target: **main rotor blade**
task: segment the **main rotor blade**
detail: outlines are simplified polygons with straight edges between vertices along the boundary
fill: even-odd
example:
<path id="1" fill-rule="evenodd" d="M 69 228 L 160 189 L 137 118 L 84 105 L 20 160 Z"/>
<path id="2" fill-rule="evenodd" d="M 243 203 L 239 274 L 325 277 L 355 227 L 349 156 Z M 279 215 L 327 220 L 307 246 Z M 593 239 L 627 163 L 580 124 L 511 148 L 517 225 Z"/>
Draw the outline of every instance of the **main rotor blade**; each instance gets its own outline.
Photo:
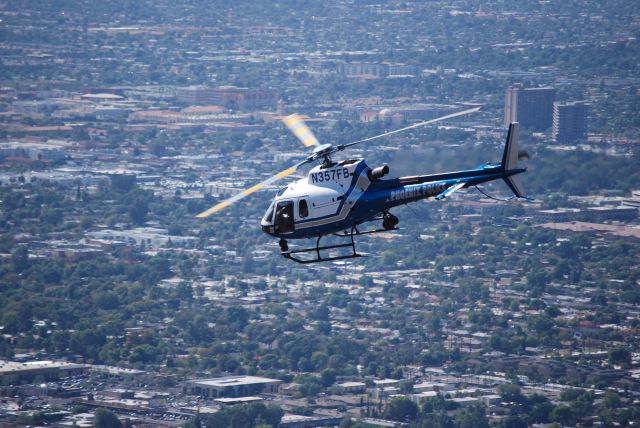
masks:
<path id="1" fill-rule="evenodd" d="M 251 187 L 246 189 L 235 195 L 219 203 L 205 211 L 195 216 L 198 218 L 205 218 L 215 213 L 248 196 L 255 192 L 263 189 L 267 186 L 275 182 L 296 172 L 299 167 L 309 162 L 309 160 L 305 160 L 272 176 L 265 180 Z"/>
<path id="2" fill-rule="evenodd" d="M 299 115 L 294 113 L 282 119 L 284 123 L 288 128 L 306 147 L 315 146 L 319 144 L 318 140 L 316 138 L 310 129 Z"/>
<path id="3" fill-rule="evenodd" d="M 370 141 L 412 129 L 420 127 L 437 122 L 468 114 L 479 111 L 481 107 L 475 107 L 473 108 L 443 116 L 418 123 L 402 128 L 364 139 L 343 145 L 337 146 L 338 150 L 342 150 L 348 147 L 358 144 Z"/>

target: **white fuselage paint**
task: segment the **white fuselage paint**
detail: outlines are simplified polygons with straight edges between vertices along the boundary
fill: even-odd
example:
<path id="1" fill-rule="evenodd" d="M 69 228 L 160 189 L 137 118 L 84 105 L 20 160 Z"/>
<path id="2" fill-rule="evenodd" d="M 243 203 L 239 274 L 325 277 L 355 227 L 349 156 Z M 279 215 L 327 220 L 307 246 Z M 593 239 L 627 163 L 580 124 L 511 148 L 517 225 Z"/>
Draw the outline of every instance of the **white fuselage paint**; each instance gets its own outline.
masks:
<path id="1" fill-rule="evenodd" d="M 317 165 L 309 172 L 307 177 L 288 185 L 286 189 L 273 200 L 275 205 L 284 201 L 294 201 L 295 221 L 295 230 L 302 230 L 326 225 L 344 220 L 348 215 L 351 209 L 372 183 L 367 176 L 368 168 L 361 168 L 356 180 L 353 180 L 359 165 L 365 161 L 359 160 L 345 163 L 341 162 L 327 169 Z M 308 217 L 300 218 L 298 210 L 299 199 L 306 199 L 309 209 Z M 263 226 L 273 224 L 273 217 L 270 222 L 263 218 Z"/>

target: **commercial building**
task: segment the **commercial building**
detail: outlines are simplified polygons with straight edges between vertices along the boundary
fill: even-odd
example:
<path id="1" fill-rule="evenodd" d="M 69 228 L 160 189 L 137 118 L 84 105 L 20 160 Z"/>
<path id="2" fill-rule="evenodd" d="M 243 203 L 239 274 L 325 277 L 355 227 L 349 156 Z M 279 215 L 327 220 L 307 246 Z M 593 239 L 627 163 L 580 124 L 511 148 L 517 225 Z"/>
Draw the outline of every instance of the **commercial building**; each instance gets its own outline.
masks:
<path id="1" fill-rule="evenodd" d="M 241 397 L 253 395 L 263 392 L 270 393 L 277 393 L 278 387 L 282 382 L 281 380 L 252 376 L 229 376 L 227 377 L 189 380 L 183 383 L 183 392 L 186 394 L 196 395 L 206 398 L 229 397 Z"/>
<path id="2" fill-rule="evenodd" d="M 572 103 L 554 103 L 553 110 L 553 134 L 554 138 L 557 143 L 572 143 L 578 141 L 582 141 L 586 140 L 587 134 L 587 106 L 581 102 L 574 102 Z"/>
<path id="3" fill-rule="evenodd" d="M 545 223 L 553 223 L 575 221 L 581 219 L 583 214 L 581 210 L 577 208 L 558 208 L 560 209 L 544 210 L 539 210 L 534 213 L 534 220 L 538 222 Z"/>
<path id="4" fill-rule="evenodd" d="M 90 94 L 85 94 L 80 97 L 83 100 L 91 101 L 96 102 L 104 102 L 123 101 L 125 98 L 119 95 L 111 93 L 88 93 Z"/>
<path id="5" fill-rule="evenodd" d="M 4 360 L 0 360 L 0 383 L 14 382 L 18 383 L 24 381 L 31 382 L 38 377 L 48 381 L 73 376 L 83 375 L 89 370 L 90 366 L 81 364 L 75 364 L 66 362 L 48 361 L 41 361 L 19 362 Z"/>
<path id="6" fill-rule="evenodd" d="M 64 141 L 50 140 L 45 143 L 26 141 L 17 141 L 0 143 L 0 161 L 8 159 L 21 159 L 36 160 L 46 162 L 62 162 L 66 157 L 66 150 L 70 144 Z"/>
<path id="7" fill-rule="evenodd" d="M 388 77 L 411 76 L 416 76 L 419 72 L 419 68 L 414 65 L 398 64 L 363 62 L 341 62 L 336 65 L 336 70 L 339 75 L 346 77 L 362 77 L 366 76 L 380 78 Z"/>
<path id="8" fill-rule="evenodd" d="M 308 428 L 317 427 L 338 426 L 342 421 L 342 417 L 331 415 L 325 415 L 315 414 L 311 416 L 306 416 L 294 414 L 284 414 L 280 422 L 279 427 L 284 428 Z"/>
<path id="9" fill-rule="evenodd" d="M 411 400 L 415 402 L 417 405 L 421 406 L 425 402 L 433 399 L 437 397 L 438 396 L 438 392 L 434 391 L 424 391 L 422 392 L 416 393 L 411 395 Z"/>
<path id="10" fill-rule="evenodd" d="M 555 223 L 577 221 L 592 221 L 597 222 L 618 221 L 623 222 L 635 220 L 639 215 L 638 207 L 622 205 L 616 206 L 607 205 L 605 206 L 590 207 L 585 209 L 571 208 L 560 208 L 552 210 L 538 210 L 533 212 L 533 217 L 535 221 L 545 223 Z"/>
<path id="11" fill-rule="evenodd" d="M 544 131 L 550 128 L 553 122 L 553 106 L 555 99 L 556 89 L 551 87 L 529 88 L 525 88 L 522 84 L 515 84 L 506 90 L 504 123 L 506 127 L 513 122 L 518 122 L 525 128 L 535 131 Z"/>
<path id="12" fill-rule="evenodd" d="M 640 190 L 633 190 L 631 198 L 624 199 L 622 202 L 622 205 L 625 206 L 633 207 L 639 209 L 640 209 Z"/>
<path id="13" fill-rule="evenodd" d="M 190 237 L 169 235 L 167 229 L 151 227 L 140 227 L 126 230 L 103 229 L 86 233 L 85 240 L 87 244 L 114 246 L 122 246 L 131 245 L 142 246 L 149 249 L 156 249 L 169 246 L 176 247 L 186 247 L 195 243 L 198 238 Z"/>
<path id="14" fill-rule="evenodd" d="M 231 109 L 250 110 L 264 108 L 273 108 L 276 104 L 276 98 L 274 94 L 269 92 L 231 86 L 226 86 L 215 88 L 211 88 L 204 86 L 191 86 L 176 89 L 176 100 L 182 103 L 192 105 L 219 105 Z"/>
<path id="15" fill-rule="evenodd" d="M 615 221 L 619 221 L 623 222 L 628 221 L 632 221 L 638 218 L 639 213 L 638 208 L 634 207 L 621 205 L 622 206 L 609 206 L 591 207 L 586 209 L 587 215 L 584 217 L 596 222 Z"/>
<path id="16" fill-rule="evenodd" d="M 366 384 L 363 382 L 352 381 L 354 382 L 345 382 L 336 384 L 336 389 L 342 393 L 349 393 L 351 394 L 362 393 L 366 391 Z"/>
<path id="17" fill-rule="evenodd" d="M 586 233 L 599 234 L 605 237 L 611 236 L 615 239 L 623 239 L 631 241 L 635 241 L 640 240 L 640 229 L 634 227 L 622 225 L 616 225 L 597 223 L 593 223 L 577 221 L 573 221 L 571 222 L 545 223 L 540 225 L 540 227 L 558 231 L 565 231 L 581 233 Z"/>
<path id="18" fill-rule="evenodd" d="M 352 118 L 357 119 L 363 122 L 369 122 L 382 121 L 396 125 L 400 125 L 409 122 L 429 120 L 441 116 L 463 110 L 460 106 L 444 104 L 422 104 L 409 104 L 390 106 L 364 106 L 354 107 L 347 110 L 347 114 Z"/>
<path id="19" fill-rule="evenodd" d="M 389 75 L 389 67 L 387 64 L 362 62 L 354 62 L 350 63 L 337 63 L 337 73 L 343 76 L 364 76 L 385 77 Z"/>

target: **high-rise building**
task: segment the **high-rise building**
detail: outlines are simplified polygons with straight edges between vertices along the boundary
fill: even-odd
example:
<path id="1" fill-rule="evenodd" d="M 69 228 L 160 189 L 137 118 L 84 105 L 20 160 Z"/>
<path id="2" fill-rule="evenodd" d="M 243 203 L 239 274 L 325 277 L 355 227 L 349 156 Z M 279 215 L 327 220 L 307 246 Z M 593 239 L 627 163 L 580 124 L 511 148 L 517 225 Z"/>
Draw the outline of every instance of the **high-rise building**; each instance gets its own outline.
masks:
<path id="1" fill-rule="evenodd" d="M 553 116 L 553 135 L 556 142 L 561 143 L 571 143 L 582 140 L 586 140 L 587 132 L 587 106 L 582 102 L 574 102 L 570 103 L 554 103 Z"/>
<path id="2" fill-rule="evenodd" d="M 552 126 L 553 111 L 553 104 L 555 100 L 556 89 L 550 87 L 530 88 L 526 88 L 521 84 L 516 84 L 508 88 L 506 92 L 505 103 L 505 112 L 504 123 L 506 127 L 513 122 L 518 122 L 524 127 L 536 131 L 544 131 L 548 129 Z"/>

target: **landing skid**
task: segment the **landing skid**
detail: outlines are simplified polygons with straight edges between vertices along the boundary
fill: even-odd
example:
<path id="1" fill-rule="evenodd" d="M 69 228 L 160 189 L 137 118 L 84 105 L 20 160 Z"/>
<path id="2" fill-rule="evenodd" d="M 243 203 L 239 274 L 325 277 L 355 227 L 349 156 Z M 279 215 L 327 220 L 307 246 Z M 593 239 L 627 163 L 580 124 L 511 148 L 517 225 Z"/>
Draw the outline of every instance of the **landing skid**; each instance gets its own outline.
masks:
<path id="1" fill-rule="evenodd" d="M 371 234 L 387 232 L 398 230 L 400 229 L 398 227 L 394 227 L 389 229 L 385 228 L 375 229 L 373 230 L 369 230 L 361 232 L 356 229 L 355 228 L 355 232 L 353 235 L 354 236 L 366 235 Z M 345 233 L 334 233 L 335 236 L 342 237 L 348 237 L 352 235 L 348 233 L 344 232 Z"/>
<path id="2" fill-rule="evenodd" d="M 354 236 L 364 235 L 390 231 L 399 229 L 396 227 L 389 229 L 384 228 L 361 232 L 354 226 L 350 232 L 338 233 L 333 234 L 336 236 L 350 239 L 350 243 L 322 246 L 320 246 L 320 240 L 324 235 L 318 236 L 315 247 L 289 251 L 287 246 L 281 244 L 281 249 L 287 249 L 281 252 L 281 256 L 301 264 L 308 264 L 320 262 L 332 261 L 350 259 L 364 257 L 364 256 L 356 252 Z M 351 253 L 343 255 L 323 257 L 320 252 L 339 248 L 351 248 Z M 315 258 L 305 259 L 299 258 L 294 255 L 301 255 L 304 254 L 312 254 Z"/>

